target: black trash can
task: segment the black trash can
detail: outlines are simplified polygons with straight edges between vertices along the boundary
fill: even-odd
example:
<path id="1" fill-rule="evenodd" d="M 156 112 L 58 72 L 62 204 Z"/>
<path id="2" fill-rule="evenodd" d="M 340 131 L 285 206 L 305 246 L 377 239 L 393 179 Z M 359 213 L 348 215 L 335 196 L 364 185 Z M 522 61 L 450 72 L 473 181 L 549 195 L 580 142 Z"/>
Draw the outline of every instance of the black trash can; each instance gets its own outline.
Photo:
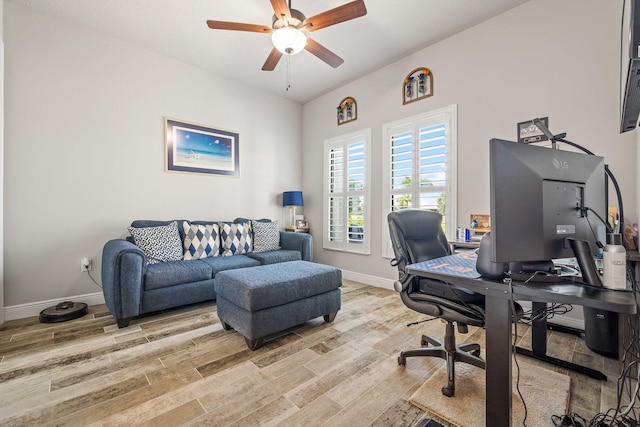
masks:
<path id="1" fill-rule="evenodd" d="M 602 355 L 613 358 L 618 358 L 618 313 L 601 310 L 589 307 L 583 307 L 585 327 L 585 342 L 587 347 L 591 350 Z"/>

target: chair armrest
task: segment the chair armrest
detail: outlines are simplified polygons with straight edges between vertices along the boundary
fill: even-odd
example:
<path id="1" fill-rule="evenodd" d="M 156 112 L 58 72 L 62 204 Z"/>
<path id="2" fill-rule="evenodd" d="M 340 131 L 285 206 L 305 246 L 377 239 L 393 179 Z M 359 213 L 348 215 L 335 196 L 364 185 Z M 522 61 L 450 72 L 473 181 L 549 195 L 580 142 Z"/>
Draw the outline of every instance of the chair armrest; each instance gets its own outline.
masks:
<path id="1" fill-rule="evenodd" d="M 142 250 L 131 242 L 123 239 L 116 239 L 107 242 L 103 249 L 101 274 L 105 301 L 113 316 L 117 319 L 131 318 L 140 314 L 142 299 L 143 280 L 146 270 L 147 260 Z"/>
<path id="2" fill-rule="evenodd" d="M 405 274 L 401 279 L 395 281 L 394 284 L 394 289 L 398 292 L 406 292 L 411 284 L 413 277 L 413 276 Z"/>
<path id="3" fill-rule="evenodd" d="M 280 245 L 282 249 L 289 250 L 298 250 L 301 254 L 301 259 L 307 261 L 313 261 L 313 251 L 312 236 L 307 233 L 301 233 L 280 231 Z"/>

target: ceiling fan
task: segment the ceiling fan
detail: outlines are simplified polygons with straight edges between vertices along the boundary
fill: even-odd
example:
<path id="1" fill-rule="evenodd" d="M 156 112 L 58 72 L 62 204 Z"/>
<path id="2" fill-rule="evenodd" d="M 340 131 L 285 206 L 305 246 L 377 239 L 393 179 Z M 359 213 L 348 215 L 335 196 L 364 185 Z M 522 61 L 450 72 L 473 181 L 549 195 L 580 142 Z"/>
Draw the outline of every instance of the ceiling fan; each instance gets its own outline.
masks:
<path id="1" fill-rule="evenodd" d="M 292 55 L 297 53 L 304 49 L 311 53 L 334 68 L 340 66 L 344 60 L 321 44 L 306 36 L 307 33 L 366 15 L 367 11 L 363 0 L 356 0 L 345 4 L 308 18 L 298 10 L 291 8 L 291 0 L 287 6 L 287 0 L 270 0 L 272 6 L 275 13 L 272 18 L 272 27 L 261 25 L 212 20 L 207 20 L 208 27 L 212 29 L 232 30 L 272 34 L 273 47 L 261 70 L 268 71 L 273 71 L 283 54 Z"/>

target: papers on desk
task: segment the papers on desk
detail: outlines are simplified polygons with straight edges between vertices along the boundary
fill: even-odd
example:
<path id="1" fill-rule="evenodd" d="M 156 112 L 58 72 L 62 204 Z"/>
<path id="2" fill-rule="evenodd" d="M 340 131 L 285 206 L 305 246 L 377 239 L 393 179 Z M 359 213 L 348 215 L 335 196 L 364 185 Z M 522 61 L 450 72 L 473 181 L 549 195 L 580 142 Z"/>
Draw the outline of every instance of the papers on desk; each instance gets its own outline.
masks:
<path id="1" fill-rule="evenodd" d="M 412 266 L 413 268 L 430 272 L 460 277 L 477 278 L 481 277 L 476 268 L 477 255 L 473 252 L 465 252 L 433 259 L 414 264 Z"/>

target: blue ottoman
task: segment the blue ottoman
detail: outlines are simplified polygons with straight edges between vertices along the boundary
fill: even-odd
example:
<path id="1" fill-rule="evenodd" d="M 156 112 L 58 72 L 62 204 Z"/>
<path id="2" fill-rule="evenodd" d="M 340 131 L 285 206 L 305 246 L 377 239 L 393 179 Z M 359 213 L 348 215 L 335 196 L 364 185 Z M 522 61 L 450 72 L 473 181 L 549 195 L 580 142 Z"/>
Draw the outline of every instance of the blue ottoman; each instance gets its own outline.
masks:
<path id="1" fill-rule="evenodd" d="M 342 284 L 341 270 L 331 266 L 305 261 L 293 261 L 224 271 L 215 275 L 215 287 L 217 303 L 217 313 L 225 329 L 234 329 L 243 335 L 249 348 L 255 350 L 261 346 L 266 336 L 300 324 L 323 315 L 326 322 L 332 322 L 341 306 L 341 293 L 339 288 Z"/>

